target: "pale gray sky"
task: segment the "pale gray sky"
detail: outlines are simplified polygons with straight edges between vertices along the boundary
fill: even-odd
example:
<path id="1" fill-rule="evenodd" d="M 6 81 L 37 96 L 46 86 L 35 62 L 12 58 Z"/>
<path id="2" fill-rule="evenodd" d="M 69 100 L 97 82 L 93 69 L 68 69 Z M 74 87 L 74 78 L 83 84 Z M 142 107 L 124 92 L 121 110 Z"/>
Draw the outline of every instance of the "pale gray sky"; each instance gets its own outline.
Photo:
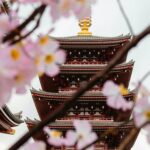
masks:
<path id="1" fill-rule="evenodd" d="M 128 28 L 119 10 L 117 5 L 116 0 L 98 0 L 98 3 L 93 7 L 92 20 L 92 24 L 91 30 L 93 33 L 93 35 L 106 36 L 116 36 L 122 34 L 128 34 L 129 32 Z M 150 24 L 150 0 L 122 0 L 126 13 L 127 13 L 133 27 L 135 33 L 137 34 Z M 129 60 L 133 59 L 135 62 L 135 64 L 132 76 L 131 81 L 132 82 L 139 80 L 150 68 L 150 36 L 148 36 L 129 54 L 128 59 Z M 22 96 L 13 95 L 12 99 L 9 105 L 12 111 L 16 112 L 22 110 L 23 110 L 23 117 L 29 116 L 27 117 L 33 118 L 37 117 L 37 115 L 29 90 L 28 90 L 27 94 Z M 79 30 L 77 20 L 73 17 L 67 19 L 62 19 L 55 24 L 56 29 L 53 35 L 58 36 L 65 36 L 76 35 Z M 25 124 L 23 124 L 16 128 L 16 135 L 13 136 L 0 134 L 0 150 L 6 150 L 8 146 L 18 139 L 26 130 Z M 147 143 L 144 132 L 142 132 L 138 138 L 132 150 L 149 150 L 150 148 Z M 51 20 L 45 15 L 43 22 L 40 29 L 38 33 L 43 31 L 46 32 L 52 25 Z M 32 7 L 26 7 L 22 9 L 21 17 L 25 17 L 30 11 Z M 38 89 L 40 86 L 38 79 L 35 79 L 32 84 L 32 86 Z M 150 77 L 145 81 L 145 85 L 150 89 Z"/>

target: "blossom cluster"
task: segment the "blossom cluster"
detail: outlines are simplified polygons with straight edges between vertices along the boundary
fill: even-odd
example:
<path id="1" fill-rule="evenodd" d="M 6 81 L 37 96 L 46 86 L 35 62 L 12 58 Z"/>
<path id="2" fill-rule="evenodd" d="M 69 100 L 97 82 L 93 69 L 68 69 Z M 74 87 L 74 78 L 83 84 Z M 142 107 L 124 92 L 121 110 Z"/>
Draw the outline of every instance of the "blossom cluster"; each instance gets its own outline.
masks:
<path id="1" fill-rule="evenodd" d="M 133 109 L 133 117 L 135 125 L 138 128 L 144 128 L 147 132 L 148 141 L 150 142 L 150 121 L 150 94 L 144 85 L 138 83 L 136 88 L 139 92 L 139 97 L 138 95 L 136 99 L 134 102 L 128 101 L 122 96 L 128 94 L 128 90 L 124 87 L 122 85 L 118 85 L 112 82 L 113 81 L 108 81 L 104 84 L 103 91 L 102 89 L 103 94 L 107 97 L 107 101 L 106 101 L 108 106 L 114 109 L 122 110 L 124 111 Z"/>
<path id="2" fill-rule="evenodd" d="M 41 3 L 46 5 L 49 6 L 50 10 L 49 8 L 49 13 L 52 18 L 52 19 L 54 22 L 62 16 L 67 17 L 71 15 L 72 14 L 74 14 L 78 19 L 82 19 L 86 17 L 89 17 L 91 15 L 91 11 L 90 6 L 96 2 L 96 0 L 19 0 L 19 2 L 26 4 L 37 3 Z"/>
<path id="3" fill-rule="evenodd" d="M 24 93 L 27 85 L 30 85 L 31 80 L 38 74 L 41 75 L 45 73 L 50 76 L 52 76 L 56 75 L 59 71 L 59 65 L 64 63 L 66 55 L 64 51 L 59 49 L 59 44 L 58 42 L 51 39 L 46 35 L 44 35 L 35 40 L 33 40 L 29 37 L 20 42 L 13 45 L 8 45 L 10 44 L 0 42 L 0 57 L 1 55 L 0 64 L 0 99 L 1 99 L 0 103 L 0 107 L 4 105 L 9 99 L 11 95 L 12 91 L 16 91 L 16 93 Z M 10 19 L 9 16 L 2 14 L 0 20 L 0 41 L 2 41 L 3 36 L 9 31 L 15 27 L 19 23 L 17 18 L 15 15 L 15 19 Z"/>
<path id="4" fill-rule="evenodd" d="M 31 36 L 29 36 L 12 45 L 7 42 L 3 43 L 3 38 L 10 32 L 20 25 L 20 21 L 19 17 L 18 12 L 11 9 L 8 14 L 0 14 L 0 57 L 1 55 L 0 64 L 0 107 L 7 103 L 10 98 L 12 91 L 20 94 L 24 93 L 27 85 L 30 85 L 31 81 L 37 74 L 42 76 L 43 72 L 49 76 L 54 76 L 59 73 L 59 66 L 65 62 L 66 55 L 64 51 L 59 49 L 59 43 L 48 37 L 48 35 L 43 35 L 33 40 Z M 18 0 L 12 2 L 19 4 L 30 4 L 34 3 L 38 5 L 41 4 L 46 5 L 50 12 L 49 14 L 54 22 L 62 16 L 69 17 L 72 13 L 80 19 L 84 17 L 90 16 L 90 10 L 91 12 L 90 6 L 95 3 L 95 0 Z M 20 31 L 20 37 L 17 35 L 13 40 L 17 38 L 21 38 L 22 33 Z M 27 31 L 26 27 L 22 32 Z"/>
<path id="5" fill-rule="evenodd" d="M 78 150 L 82 149 L 87 146 L 91 144 L 97 140 L 97 136 L 95 132 L 92 131 L 92 127 L 90 123 L 88 121 L 84 120 L 75 120 L 73 121 L 73 125 L 75 129 L 76 130 L 68 130 L 66 134 L 66 137 L 63 137 L 61 132 L 57 130 L 51 129 L 50 129 L 47 127 L 44 128 L 45 133 L 47 134 L 49 138 L 48 139 L 48 143 L 53 146 L 58 147 L 64 146 L 68 147 L 75 146 L 76 144 L 76 149 Z M 31 149 L 32 147 L 32 150 L 45 150 L 46 145 L 42 142 L 37 141 L 37 142 L 30 144 L 30 143 L 25 146 L 24 149 L 25 150 Z M 94 150 L 94 146 L 93 145 L 89 147 L 88 146 L 87 150 Z"/>

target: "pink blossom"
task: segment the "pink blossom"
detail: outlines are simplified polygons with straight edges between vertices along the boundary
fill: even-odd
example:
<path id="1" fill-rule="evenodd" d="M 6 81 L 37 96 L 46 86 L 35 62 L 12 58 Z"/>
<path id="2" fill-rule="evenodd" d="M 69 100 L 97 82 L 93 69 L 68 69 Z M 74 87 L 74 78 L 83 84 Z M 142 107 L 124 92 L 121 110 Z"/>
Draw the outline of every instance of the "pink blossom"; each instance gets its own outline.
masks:
<path id="1" fill-rule="evenodd" d="M 11 13 L 10 11 L 10 16 L 9 16 L 5 14 L 1 14 L 0 19 L 0 42 L 1 44 L 1 40 L 4 35 L 8 33 L 6 32 L 8 32 L 17 26 L 19 23 L 16 13 L 12 11 Z"/>
<path id="2" fill-rule="evenodd" d="M 96 133 L 92 132 L 92 128 L 89 122 L 85 120 L 76 120 L 73 122 L 74 128 L 75 126 L 75 131 L 70 130 L 70 131 L 67 132 L 66 137 L 64 140 L 64 144 L 67 146 L 73 146 L 76 142 L 77 144 L 77 149 L 79 150 L 90 144 L 95 141 L 96 141 L 97 137 Z M 86 149 L 90 150 L 93 150 L 94 148 L 94 146 L 92 146 Z"/>
<path id="3" fill-rule="evenodd" d="M 121 110 L 125 111 L 132 108 L 133 106 L 133 102 L 127 102 L 122 95 L 123 93 L 123 95 L 128 93 L 128 92 L 123 86 L 119 86 L 114 83 L 111 81 L 107 81 L 104 85 L 102 91 L 102 92 L 107 98 L 107 105 L 115 109 L 123 109 Z"/>
<path id="4" fill-rule="evenodd" d="M 58 42 L 55 41 L 51 39 L 50 40 L 48 36 L 43 36 L 45 37 L 40 38 L 39 42 L 39 46 L 43 54 L 38 59 L 38 61 L 37 66 L 40 73 L 41 75 L 41 73 L 45 73 L 49 76 L 54 76 L 59 73 L 59 66 L 65 62 L 66 55 L 64 51 L 59 49 L 59 45 Z"/>
<path id="5" fill-rule="evenodd" d="M 147 140 L 150 145 L 150 133 L 147 134 Z M 150 131 L 149 129 L 148 133 L 149 131 Z"/>
<path id="6" fill-rule="evenodd" d="M 59 147 L 63 145 L 64 141 L 62 135 L 62 133 L 61 132 L 56 130 L 50 129 L 47 127 L 44 128 L 45 133 L 47 133 L 49 137 L 48 139 L 48 143 L 51 145 L 56 146 L 54 147 Z"/>
<path id="7" fill-rule="evenodd" d="M 26 85 L 30 85 L 30 83 L 33 78 L 36 74 L 37 70 L 36 69 L 35 63 L 34 65 L 33 60 L 26 55 L 24 49 L 23 51 L 24 46 L 17 44 L 19 45 L 15 45 L 8 47 L 4 48 L 6 49 L 1 50 L 0 54 L 2 55 L 2 59 L 0 60 L 2 64 L 8 64 L 4 66 L 10 70 L 4 74 L 7 76 L 12 76 L 8 79 L 7 79 L 13 86 L 17 92 L 18 93 L 24 93 L 25 91 L 25 87 Z M 13 74 L 9 74 L 11 72 L 13 72 Z M 6 74 L 7 73 L 8 73 L 7 75 Z"/>
<path id="8" fill-rule="evenodd" d="M 96 2 L 95 0 L 85 0 L 81 1 L 75 0 L 60 0 L 59 2 L 50 1 L 48 3 L 51 7 L 51 15 L 54 21 L 55 21 L 61 17 L 61 16 L 68 17 L 73 12 L 78 19 L 83 19 L 83 18 L 91 16 L 91 11 L 90 6 Z"/>
<path id="9" fill-rule="evenodd" d="M 36 3 L 40 2 L 49 6 L 50 8 L 50 16 L 51 16 L 53 21 L 55 22 L 57 20 L 62 16 L 67 17 L 71 15 L 72 15 L 72 12 L 78 19 L 82 19 L 86 17 L 90 17 L 91 15 L 91 8 L 90 8 L 92 4 L 93 4 L 97 1 L 95 0 L 58 0 L 60 1 L 56 0 L 40 0 L 42 1 L 38 0 L 19 0 L 19 2 L 24 3 Z"/>
<path id="10" fill-rule="evenodd" d="M 0 76 L 0 107 L 4 106 L 8 101 L 10 99 L 11 95 L 12 86 L 9 82 L 7 78 Z"/>
<path id="11" fill-rule="evenodd" d="M 35 141 L 37 142 L 31 143 L 26 144 L 23 148 L 23 150 L 46 150 L 46 146 L 44 142 L 40 141 Z"/>
<path id="12" fill-rule="evenodd" d="M 146 96 L 144 97 L 143 97 L 137 100 L 135 104 L 135 106 L 133 110 L 133 115 L 135 123 L 136 126 L 139 127 L 143 126 L 146 122 L 150 121 L 150 101 L 148 97 Z"/>

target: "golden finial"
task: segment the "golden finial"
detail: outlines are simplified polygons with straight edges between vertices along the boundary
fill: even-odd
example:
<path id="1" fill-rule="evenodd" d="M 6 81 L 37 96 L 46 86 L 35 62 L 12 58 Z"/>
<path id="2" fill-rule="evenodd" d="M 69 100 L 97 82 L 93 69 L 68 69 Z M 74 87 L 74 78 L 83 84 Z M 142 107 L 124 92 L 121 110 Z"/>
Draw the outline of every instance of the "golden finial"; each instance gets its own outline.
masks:
<path id="1" fill-rule="evenodd" d="M 91 18 L 87 17 L 89 18 L 87 18 L 80 20 L 79 25 L 81 29 L 81 31 L 77 34 L 80 36 L 91 36 L 92 34 L 93 33 L 89 32 L 89 29 L 91 25 Z"/>

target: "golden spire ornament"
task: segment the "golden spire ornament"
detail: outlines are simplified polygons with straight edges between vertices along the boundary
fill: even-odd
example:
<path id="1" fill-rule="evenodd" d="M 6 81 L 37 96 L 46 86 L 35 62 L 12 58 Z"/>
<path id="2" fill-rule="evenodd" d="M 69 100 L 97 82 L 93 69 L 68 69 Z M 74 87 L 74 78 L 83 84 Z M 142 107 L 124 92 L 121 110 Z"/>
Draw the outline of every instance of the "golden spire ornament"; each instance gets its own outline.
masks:
<path id="1" fill-rule="evenodd" d="M 81 30 L 78 34 L 78 36 L 91 36 L 92 34 L 93 33 L 89 32 L 89 29 L 91 25 L 91 19 L 92 18 L 88 17 L 87 18 L 80 20 L 79 25 L 81 29 Z"/>

